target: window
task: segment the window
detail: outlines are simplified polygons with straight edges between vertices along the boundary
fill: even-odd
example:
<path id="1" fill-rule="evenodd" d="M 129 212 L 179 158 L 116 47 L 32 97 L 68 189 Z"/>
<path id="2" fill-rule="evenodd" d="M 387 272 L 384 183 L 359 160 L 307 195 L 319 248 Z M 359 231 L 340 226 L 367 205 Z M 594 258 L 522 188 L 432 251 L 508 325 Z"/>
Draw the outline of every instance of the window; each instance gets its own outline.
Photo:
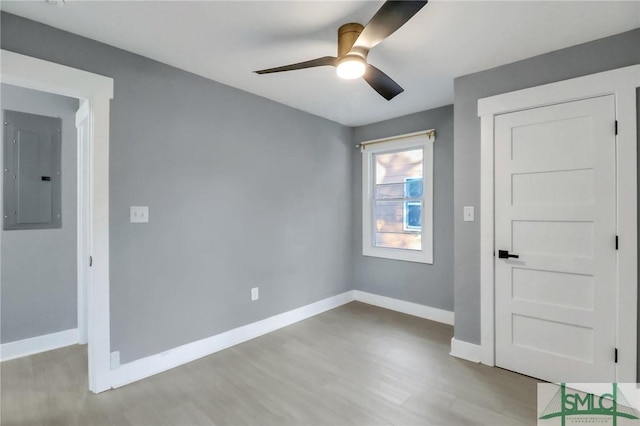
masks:
<path id="1" fill-rule="evenodd" d="M 362 143 L 363 161 L 363 255 L 425 263 L 432 263 L 433 241 L 433 144 L 436 133 L 432 130 L 424 132 L 381 140 Z"/>

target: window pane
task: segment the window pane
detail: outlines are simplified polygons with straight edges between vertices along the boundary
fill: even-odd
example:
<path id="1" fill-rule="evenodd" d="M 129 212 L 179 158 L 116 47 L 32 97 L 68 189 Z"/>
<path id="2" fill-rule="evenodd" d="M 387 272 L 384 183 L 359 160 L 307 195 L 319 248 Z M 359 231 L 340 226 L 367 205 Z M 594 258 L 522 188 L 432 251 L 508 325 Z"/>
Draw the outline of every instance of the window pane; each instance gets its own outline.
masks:
<path id="1" fill-rule="evenodd" d="M 405 178 L 405 196 L 408 198 L 419 198 L 423 196 L 423 187 L 422 178 Z"/>
<path id="2" fill-rule="evenodd" d="M 375 201 L 375 209 L 374 216 L 375 220 L 374 224 L 376 232 L 395 233 L 403 233 L 403 208 L 404 202 L 400 200 L 401 201 Z"/>
<path id="3" fill-rule="evenodd" d="M 414 149 L 412 150 L 404 151 L 380 154 L 375 154 L 376 170 L 376 184 L 393 183 L 404 183 L 406 178 L 418 178 L 422 179 L 423 175 L 423 149 Z"/>
<path id="4" fill-rule="evenodd" d="M 421 202 L 405 202 L 405 229 L 412 230 L 416 229 L 419 230 L 421 229 Z"/>
<path id="5" fill-rule="evenodd" d="M 405 183 L 387 183 L 379 184 L 375 185 L 374 192 L 374 199 L 404 199 L 406 191 L 405 187 Z"/>
<path id="6" fill-rule="evenodd" d="M 406 213 L 406 202 L 399 200 L 387 201 L 389 200 L 380 200 L 374 202 L 374 242 L 375 246 L 382 247 L 418 250 L 422 250 L 420 216 L 421 202 L 417 202 L 409 207 L 409 214 Z M 413 227 L 407 226 L 407 217 L 413 223 Z"/>
<path id="7" fill-rule="evenodd" d="M 422 246 L 421 239 L 421 233 L 401 234 L 375 233 L 375 245 L 378 247 L 400 249 L 413 250 L 420 251 Z"/>
<path id="8" fill-rule="evenodd" d="M 408 150 L 374 155 L 375 163 L 375 182 L 373 190 L 373 223 L 374 245 L 380 247 L 414 250 L 422 250 L 422 241 L 423 167 L 423 149 L 418 149 Z"/>

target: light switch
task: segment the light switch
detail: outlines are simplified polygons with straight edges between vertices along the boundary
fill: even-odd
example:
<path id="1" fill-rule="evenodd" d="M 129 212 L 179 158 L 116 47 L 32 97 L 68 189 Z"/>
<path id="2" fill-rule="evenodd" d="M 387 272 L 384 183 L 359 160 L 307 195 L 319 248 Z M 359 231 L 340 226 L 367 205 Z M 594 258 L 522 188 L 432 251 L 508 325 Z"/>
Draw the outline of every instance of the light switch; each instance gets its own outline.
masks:
<path id="1" fill-rule="evenodd" d="M 149 206 L 130 206 L 130 223 L 145 223 L 149 222 Z"/>
<path id="2" fill-rule="evenodd" d="M 464 221 L 468 221 L 473 222 L 474 220 L 474 207 L 472 206 L 464 206 Z"/>

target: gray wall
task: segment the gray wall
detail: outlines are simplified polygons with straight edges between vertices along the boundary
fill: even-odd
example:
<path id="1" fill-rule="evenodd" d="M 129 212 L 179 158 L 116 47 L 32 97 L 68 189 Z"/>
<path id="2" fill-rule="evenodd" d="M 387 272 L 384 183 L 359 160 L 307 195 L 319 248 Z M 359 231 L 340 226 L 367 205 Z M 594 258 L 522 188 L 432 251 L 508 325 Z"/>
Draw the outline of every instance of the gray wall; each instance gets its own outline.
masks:
<path id="1" fill-rule="evenodd" d="M 121 361 L 125 363 L 323 299 L 351 289 L 351 165 L 353 152 L 350 128 L 112 47 L 2 12 L 1 46 L 9 50 L 115 78 L 115 94 L 111 106 L 110 165 L 111 349 L 121 351 Z M 130 205 L 149 205 L 149 224 L 129 224 Z M 250 302 L 250 287 L 260 286 L 260 301 Z"/>
<path id="2" fill-rule="evenodd" d="M 356 149 L 352 167 L 354 187 L 353 202 L 353 238 L 354 284 L 356 289 L 425 305 L 446 310 L 453 311 L 453 106 L 451 105 L 382 122 L 354 128 L 354 143 L 434 128 L 437 132 L 434 150 L 434 259 L 433 265 L 362 256 L 362 165 L 361 154 Z"/>
<path id="3" fill-rule="evenodd" d="M 480 121 L 477 116 L 477 99 L 494 95 L 640 63 L 640 28 L 632 31 L 553 52 L 485 71 L 457 78 L 454 83 L 455 161 L 454 177 L 455 183 L 454 201 L 455 233 L 455 337 L 460 340 L 480 344 L 480 216 L 478 208 L 480 204 Z M 465 205 L 476 205 L 476 222 L 464 222 L 462 212 Z"/>
<path id="4" fill-rule="evenodd" d="M 62 228 L 52 229 L 1 231 L 0 344 L 70 329 L 77 328 L 76 231 L 76 155 L 77 151 L 76 140 L 75 115 L 79 100 L 2 84 L 0 88 L 0 107 L 6 109 L 62 118 L 61 166 Z"/>

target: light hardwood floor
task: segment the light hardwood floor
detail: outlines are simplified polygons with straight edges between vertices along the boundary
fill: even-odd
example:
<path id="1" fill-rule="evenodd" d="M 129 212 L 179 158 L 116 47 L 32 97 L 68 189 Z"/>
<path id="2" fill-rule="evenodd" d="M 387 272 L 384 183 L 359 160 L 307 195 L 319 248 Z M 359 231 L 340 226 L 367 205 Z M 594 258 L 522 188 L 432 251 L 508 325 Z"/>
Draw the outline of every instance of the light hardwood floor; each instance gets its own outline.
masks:
<path id="1" fill-rule="evenodd" d="M 355 302 L 245 343 L 125 387 L 95 395 L 87 391 L 86 347 L 75 346 L 1 363 L 1 406 L 0 421 L 2 425 L 352 425 L 466 425 L 471 424 L 504 425 L 535 424 L 536 383 L 534 379 L 496 368 L 487 367 L 451 357 L 448 353 L 453 329 L 449 326 Z"/>

